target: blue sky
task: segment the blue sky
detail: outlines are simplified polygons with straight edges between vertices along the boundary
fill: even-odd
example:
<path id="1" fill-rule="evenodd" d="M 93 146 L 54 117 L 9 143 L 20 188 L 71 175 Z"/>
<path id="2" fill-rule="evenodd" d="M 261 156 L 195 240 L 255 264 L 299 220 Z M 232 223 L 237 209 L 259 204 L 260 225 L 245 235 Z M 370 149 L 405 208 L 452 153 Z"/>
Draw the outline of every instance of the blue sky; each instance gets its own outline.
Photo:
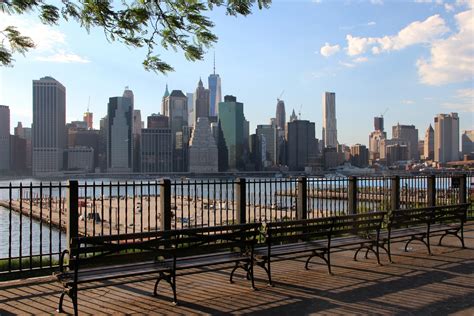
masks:
<path id="1" fill-rule="evenodd" d="M 135 93 L 135 107 L 142 111 L 142 118 L 160 111 L 162 95 L 167 82 L 171 88 L 193 93 L 201 76 L 207 87 L 207 77 L 212 71 L 212 55 L 216 53 L 217 73 L 221 75 L 223 94 L 233 94 L 244 104 L 245 113 L 253 133 L 257 124 L 267 124 L 275 115 L 276 99 L 282 91 L 288 118 L 293 108 L 298 113 L 301 107 L 301 118 L 316 122 L 316 136 L 321 138 L 322 111 L 321 96 L 324 91 L 335 91 L 339 143 L 368 143 L 368 135 L 373 128 L 373 117 L 385 112 L 385 125 L 391 135 L 391 126 L 395 124 L 414 124 L 419 130 L 420 138 L 437 113 L 459 112 L 461 119 L 461 130 L 474 129 L 474 26 L 473 1 L 411 0 L 390 1 L 276 0 L 269 10 L 257 11 L 249 17 L 229 17 L 221 10 L 210 13 L 219 41 L 208 53 L 203 61 L 193 63 L 186 61 L 181 51 L 163 51 L 161 56 L 175 67 L 175 71 L 166 76 L 147 72 L 140 66 L 145 54 L 143 50 L 130 49 L 118 43 L 107 43 L 101 30 L 93 30 L 89 35 L 74 22 L 62 22 L 59 27 L 41 26 L 36 18 L 29 16 L 0 16 L 0 26 L 14 24 L 37 41 L 38 48 L 24 56 L 18 55 L 13 68 L 0 68 L 0 104 L 9 105 L 11 110 L 11 129 L 19 121 L 31 125 L 32 81 L 49 74 L 65 85 L 67 90 L 67 121 L 81 119 L 90 98 L 90 109 L 94 114 L 94 125 L 98 127 L 99 119 L 105 115 L 109 96 L 121 95 L 125 86 L 129 86 Z"/>

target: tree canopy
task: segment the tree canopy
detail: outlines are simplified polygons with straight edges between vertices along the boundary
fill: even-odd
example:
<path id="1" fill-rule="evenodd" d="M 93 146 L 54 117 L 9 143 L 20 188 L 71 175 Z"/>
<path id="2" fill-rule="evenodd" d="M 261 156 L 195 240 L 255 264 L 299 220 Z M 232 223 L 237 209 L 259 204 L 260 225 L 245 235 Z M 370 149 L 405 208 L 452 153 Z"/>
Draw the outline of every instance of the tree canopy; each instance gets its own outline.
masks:
<path id="1" fill-rule="evenodd" d="M 210 47 L 217 41 L 217 37 L 212 31 L 214 24 L 205 13 L 217 7 L 224 7 L 227 15 L 236 16 L 241 15 L 246 16 L 250 14 L 255 5 L 260 9 L 269 7 L 271 0 L 149 0 L 126 1 L 88 0 L 75 1 L 63 0 L 58 4 L 46 3 L 55 1 L 31 0 L 0 0 L 0 12 L 20 15 L 28 13 L 37 14 L 42 23 L 53 26 L 58 24 L 61 18 L 67 21 L 74 20 L 89 32 L 93 28 L 97 27 L 102 29 L 108 41 L 118 41 L 130 47 L 145 47 L 147 52 L 142 64 L 146 70 L 163 73 L 173 71 L 173 67 L 160 58 L 159 48 L 178 50 L 182 49 L 187 60 L 194 61 L 202 59 L 206 49 Z M 0 32 L 0 66 L 12 66 L 14 62 L 13 53 L 19 53 L 24 54 L 36 46 L 31 38 L 21 34 L 15 26 L 8 26 Z"/>

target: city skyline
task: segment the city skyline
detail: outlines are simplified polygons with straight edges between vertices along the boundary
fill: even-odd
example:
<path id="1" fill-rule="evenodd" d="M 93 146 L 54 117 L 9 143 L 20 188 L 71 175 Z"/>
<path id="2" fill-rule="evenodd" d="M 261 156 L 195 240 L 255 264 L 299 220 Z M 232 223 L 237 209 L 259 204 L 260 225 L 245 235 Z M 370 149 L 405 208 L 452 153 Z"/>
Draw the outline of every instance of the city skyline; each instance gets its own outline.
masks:
<path id="1" fill-rule="evenodd" d="M 244 110 L 252 132 L 259 124 L 268 124 L 275 111 L 275 100 L 283 89 L 287 114 L 301 111 L 301 118 L 316 123 L 316 137 L 321 139 L 322 115 L 319 95 L 325 91 L 337 92 L 338 141 L 347 144 L 368 144 L 368 136 L 372 129 L 372 119 L 389 109 L 385 116 L 385 125 L 413 124 L 422 132 L 433 122 L 433 117 L 440 113 L 458 112 L 460 117 L 460 131 L 469 130 L 473 127 L 472 48 L 462 41 L 472 32 L 472 5 L 450 2 L 443 5 L 432 3 L 401 3 L 385 1 L 381 6 L 368 3 L 330 3 L 323 1 L 301 1 L 292 5 L 287 2 L 276 1 L 269 10 L 259 11 L 246 18 L 227 18 L 219 11 L 209 13 L 216 24 L 215 30 L 220 40 L 208 53 L 204 61 L 194 63 L 186 62 L 181 53 L 164 52 L 163 56 L 175 66 L 176 72 L 163 76 L 145 72 L 141 67 L 141 52 L 128 50 L 115 43 L 109 45 L 96 29 L 89 35 L 72 23 L 62 23 L 59 28 L 42 27 L 44 37 L 37 50 L 24 56 L 18 55 L 14 68 L 1 68 L 0 104 L 9 105 L 11 112 L 11 130 L 19 120 L 26 126 L 31 125 L 31 79 L 50 75 L 68 87 L 67 106 L 67 121 L 80 120 L 87 108 L 90 95 L 90 111 L 94 113 L 96 129 L 100 118 L 105 117 L 108 98 L 115 95 L 120 96 L 121 89 L 128 85 L 135 92 L 136 108 L 142 109 L 142 118 L 160 111 L 161 98 L 166 82 L 171 90 L 178 89 L 186 93 L 195 90 L 197 80 L 213 73 L 213 55 L 216 54 L 216 71 L 222 80 L 222 95 L 234 95 L 246 105 Z M 461 39 L 459 56 L 466 56 L 468 73 L 460 73 L 456 80 L 429 83 L 426 70 L 435 62 L 434 50 L 442 44 L 448 45 L 452 37 L 457 35 Z M 67 64 L 44 61 L 43 55 L 57 48 L 58 40 L 71 60 Z M 27 28 L 37 22 L 29 17 L 9 16 L 0 23 L 12 23 Z M 263 53 L 277 41 L 287 43 L 289 47 L 302 47 L 297 52 L 284 46 L 269 56 Z M 267 23 L 276 35 L 254 30 Z M 453 68 L 445 75 L 457 74 L 461 70 L 451 61 L 447 61 Z M 276 24 L 286 15 L 291 22 L 284 27 Z M 416 37 L 407 42 L 403 35 L 411 30 Z M 122 76 L 111 76 L 110 69 L 124 72 Z M 101 51 L 96 53 L 89 49 L 92 45 L 101 47 Z M 247 41 L 249 45 L 239 52 L 235 49 Z M 300 13 L 298 22 L 293 17 L 296 12 Z M 342 13 L 338 8 L 348 9 Z M 309 28 L 302 28 L 305 22 Z M 250 56 L 257 56 L 254 61 Z"/>

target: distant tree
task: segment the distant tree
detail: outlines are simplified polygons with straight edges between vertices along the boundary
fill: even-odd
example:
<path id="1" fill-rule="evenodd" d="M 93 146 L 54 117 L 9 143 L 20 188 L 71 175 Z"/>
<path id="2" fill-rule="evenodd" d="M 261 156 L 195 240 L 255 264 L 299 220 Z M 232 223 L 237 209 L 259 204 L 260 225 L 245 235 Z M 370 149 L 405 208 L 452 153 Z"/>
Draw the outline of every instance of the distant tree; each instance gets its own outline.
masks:
<path id="1" fill-rule="evenodd" d="M 148 51 L 142 65 L 146 70 L 164 73 L 173 70 L 172 66 L 161 59 L 156 51 L 158 47 L 175 50 L 182 49 L 187 60 L 194 61 L 202 59 L 206 49 L 212 46 L 217 40 L 217 36 L 211 32 L 215 24 L 204 14 L 217 7 L 225 7 L 227 14 L 233 16 L 241 15 L 246 16 L 252 13 L 253 5 L 257 4 L 259 9 L 268 8 L 272 0 L 161 0 L 113 1 L 101 0 L 89 1 L 85 0 L 79 1 L 62 0 L 62 4 L 58 5 L 46 3 L 58 1 L 29 0 L 0 0 L 0 12 L 19 15 L 32 12 L 38 15 L 43 24 L 50 25 L 57 25 L 61 17 L 67 21 L 74 20 L 89 32 L 94 27 L 102 28 L 108 41 L 119 41 L 130 47 L 146 47 Z M 13 26 L 8 26 L 0 32 L 0 66 L 13 66 L 13 53 L 19 53 L 24 54 L 35 47 L 33 40 L 23 35 Z"/>

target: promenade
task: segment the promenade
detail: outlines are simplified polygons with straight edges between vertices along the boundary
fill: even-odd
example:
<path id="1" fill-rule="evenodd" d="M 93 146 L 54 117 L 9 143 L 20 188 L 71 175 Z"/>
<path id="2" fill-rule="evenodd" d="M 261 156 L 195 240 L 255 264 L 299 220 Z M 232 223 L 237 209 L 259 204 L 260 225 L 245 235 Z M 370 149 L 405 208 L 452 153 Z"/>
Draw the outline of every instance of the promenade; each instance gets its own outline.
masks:
<path id="1" fill-rule="evenodd" d="M 203 314 L 303 315 L 308 314 L 335 315 L 444 315 L 448 314 L 463 315 L 474 315 L 474 222 L 470 222 L 466 229 L 465 237 L 467 249 L 460 249 L 458 240 L 451 237 L 445 238 L 446 246 L 433 246 L 433 256 L 428 256 L 425 247 L 413 242 L 410 252 L 402 252 L 403 243 L 394 244 L 394 263 L 390 265 L 382 254 L 382 266 L 378 266 L 373 256 L 356 262 L 352 260 L 353 251 L 345 251 L 333 254 L 333 276 L 328 275 L 325 265 L 313 263 L 308 271 L 304 271 L 304 259 L 277 262 L 272 267 L 275 287 L 267 287 L 264 272 L 256 267 L 257 291 L 250 290 L 248 282 L 237 278 L 235 284 L 228 284 L 228 270 L 182 276 L 177 278 L 178 306 L 172 306 L 170 302 L 171 292 L 166 283 L 160 284 L 161 295 L 156 298 L 151 295 L 154 283 L 153 279 L 136 279 L 137 282 L 79 291 L 79 314 L 107 315 L 122 314 L 192 315 Z M 27 314 L 53 314 L 56 308 L 61 287 L 48 277 L 20 280 L 0 283 L 0 315 Z M 73 312 L 70 301 L 65 299 L 65 312 Z M 439 239 L 433 238 L 433 245 Z"/>

